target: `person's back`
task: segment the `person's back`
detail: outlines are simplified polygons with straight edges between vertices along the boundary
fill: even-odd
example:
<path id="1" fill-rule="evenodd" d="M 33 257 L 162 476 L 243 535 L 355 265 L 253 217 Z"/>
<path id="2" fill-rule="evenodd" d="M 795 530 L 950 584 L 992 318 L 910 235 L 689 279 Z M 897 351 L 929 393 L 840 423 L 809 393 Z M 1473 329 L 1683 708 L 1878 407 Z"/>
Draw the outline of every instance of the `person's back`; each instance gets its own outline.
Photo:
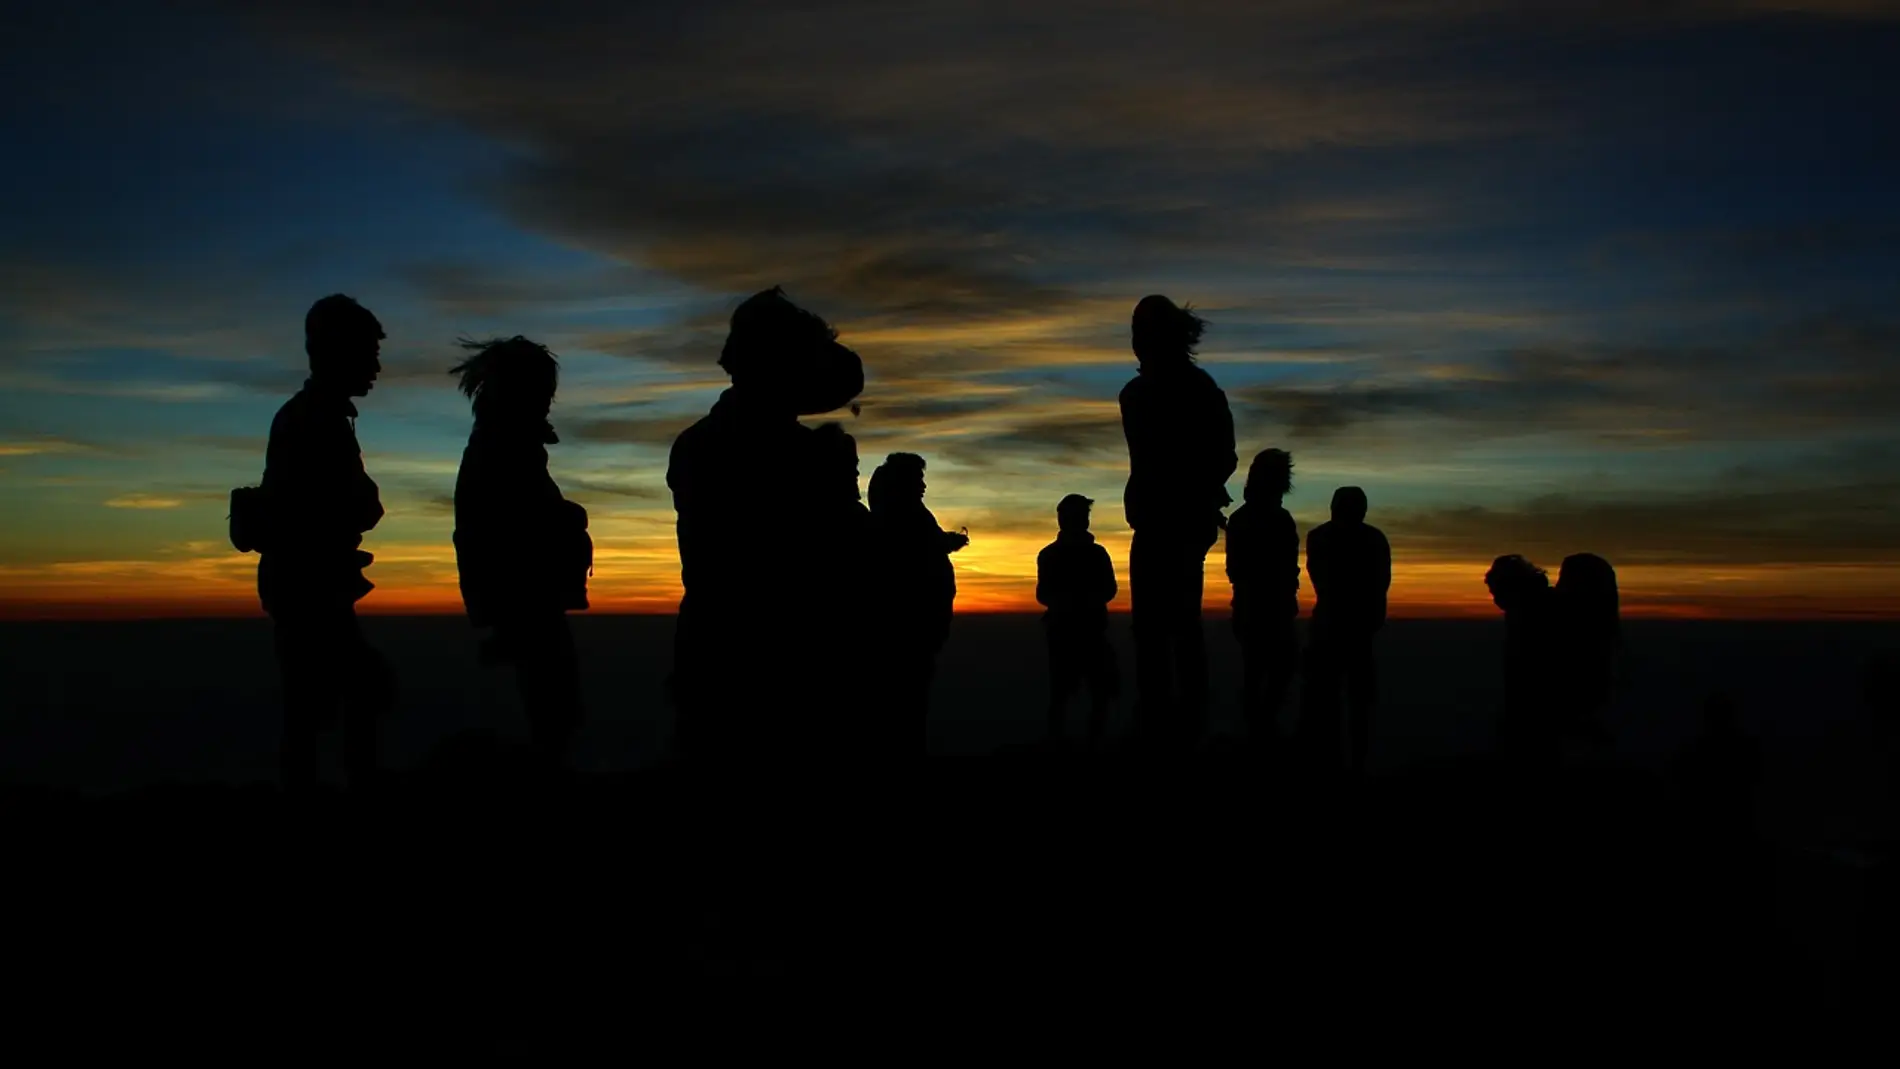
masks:
<path id="1" fill-rule="evenodd" d="M 945 640 L 953 613 L 956 590 L 954 567 L 948 557 L 968 542 L 964 535 L 944 531 L 924 501 L 924 461 L 914 454 L 892 453 L 873 475 L 869 494 L 871 526 L 877 564 L 876 586 L 881 607 L 879 627 L 892 629 L 891 638 L 935 651 Z"/>
<path id="2" fill-rule="evenodd" d="M 1233 592 L 1233 610 L 1237 617 L 1264 614 L 1295 616 L 1298 611 L 1300 537 L 1294 519 L 1286 509 L 1276 503 L 1244 504 L 1229 515 L 1226 538 L 1226 570 Z"/>
<path id="3" fill-rule="evenodd" d="M 1223 485 L 1237 467 L 1232 419 L 1225 394 L 1205 370 L 1184 360 L 1174 363 L 1143 364 L 1139 374 L 1125 386 L 1118 397 L 1129 454 L 1130 471 L 1124 494 L 1125 517 L 1131 529 L 1213 526 L 1220 512 L 1231 500 Z"/>
<path id="4" fill-rule="evenodd" d="M 1611 701 L 1614 683 L 1615 660 L 1620 641 L 1620 612 L 1616 578 L 1611 564 L 1596 554 L 1582 553 L 1567 556 L 1561 565 L 1553 599 L 1557 646 L 1558 704 L 1567 730 L 1600 744 L 1608 742 L 1608 732 L 1597 716 Z"/>
<path id="5" fill-rule="evenodd" d="M 1079 494 L 1068 494 L 1057 506 L 1060 531 L 1056 540 L 1038 552 L 1036 598 L 1046 609 L 1043 619 L 1050 671 L 1048 727 L 1051 742 L 1061 741 L 1067 696 L 1085 684 L 1091 696 L 1090 742 L 1098 745 L 1105 731 L 1107 710 L 1119 688 L 1119 672 L 1106 636 L 1107 608 L 1118 592 L 1112 560 L 1088 529 L 1093 501 Z"/>
<path id="6" fill-rule="evenodd" d="M 1109 554 L 1087 529 L 1077 531 L 1064 531 L 1038 553 L 1036 598 L 1047 609 L 1042 619 L 1052 628 L 1101 632 L 1107 625 L 1107 607 L 1117 594 L 1117 583 Z"/>
<path id="7" fill-rule="evenodd" d="M 1368 633 L 1378 630 L 1385 621 L 1391 576 L 1390 544 L 1381 530 L 1365 522 L 1364 494 L 1359 492 L 1356 506 L 1349 501 L 1343 514 L 1336 494 L 1334 518 L 1313 528 L 1307 540 L 1307 571 L 1315 593 L 1314 620 L 1328 629 Z M 1342 488 L 1342 494 L 1357 488 Z"/>

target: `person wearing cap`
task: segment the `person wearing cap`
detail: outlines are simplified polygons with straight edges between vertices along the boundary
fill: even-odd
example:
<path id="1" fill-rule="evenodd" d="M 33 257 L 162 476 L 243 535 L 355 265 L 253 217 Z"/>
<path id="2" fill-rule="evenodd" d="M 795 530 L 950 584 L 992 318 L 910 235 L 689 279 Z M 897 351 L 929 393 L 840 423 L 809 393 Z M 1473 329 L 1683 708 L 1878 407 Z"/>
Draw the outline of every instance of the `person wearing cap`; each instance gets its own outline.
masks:
<path id="1" fill-rule="evenodd" d="M 1284 496 L 1291 491 L 1292 457 L 1282 449 L 1266 449 L 1257 454 L 1251 463 L 1243 494 L 1244 503 L 1229 516 L 1226 531 L 1226 570 L 1232 589 L 1232 627 L 1243 653 L 1243 710 L 1251 739 L 1269 745 L 1279 737 L 1278 719 L 1298 666 L 1299 645 L 1295 622 L 1299 612 L 1300 535 L 1293 517 L 1283 506 Z"/>
<path id="2" fill-rule="evenodd" d="M 1232 416 L 1225 396 L 1209 374 L 1195 363 L 1194 354 L 1207 324 L 1199 316 L 1158 294 L 1140 300 L 1131 319 L 1131 343 L 1139 362 L 1138 372 L 1118 396 L 1131 467 L 1124 495 L 1125 518 L 1134 533 L 1130 553 L 1131 616 L 1136 648 L 1137 730 L 1163 745 L 1192 745 L 1206 729 L 1208 673 L 1202 625 L 1205 555 L 1218 538 L 1230 497 L 1224 485 L 1237 467 Z"/>
<path id="3" fill-rule="evenodd" d="M 1307 569 L 1315 594 L 1299 730 L 1305 747 L 1324 767 L 1339 767 L 1342 689 L 1350 715 L 1346 722 L 1346 768 L 1355 775 L 1363 773 L 1368 758 L 1370 725 L 1378 697 L 1374 638 L 1385 622 L 1391 575 L 1391 550 L 1385 534 L 1365 521 L 1368 509 L 1367 496 L 1361 487 L 1338 487 L 1331 501 L 1331 520 L 1314 527 L 1307 537 Z"/>
<path id="4" fill-rule="evenodd" d="M 794 304 L 776 287 L 751 296 L 735 310 L 719 362 L 732 381 L 708 414 L 679 435 L 671 448 L 667 477 L 676 513 L 683 593 L 677 618 L 671 689 L 678 716 L 678 743 L 690 759 L 770 763 L 826 752 L 851 728 L 849 676 L 857 640 L 853 564 L 862 558 L 861 530 L 836 503 L 841 494 L 839 445 L 799 419 L 847 406 L 863 389 L 863 364 L 822 318 Z"/>
<path id="5" fill-rule="evenodd" d="M 271 425 L 261 491 L 269 511 L 268 531 L 259 544 L 258 588 L 263 607 L 273 621 L 274 643 L 286 700 L 281 770 L 286 788 L 296 792 L 315 786 L 318 773 L 317 740 L 322 727 L 344 713 L 346 767 L 352 787 L 366 786 L 376 775 L 376 722 L 393 702 L 393 681 L 386 660 L 363 639 L 354 605 L 374 587 L 362 574 L 372 557 L 360 549 L 363 537 L 384 516 L 377 486 L 366 471 L 354 429 L 358 413 L 352 399 L 367 396 L 380 372 L 380 341 L 386 336 L 377 318 L 350 297 L 338 294 L 315 301 L 305 319 L 305 344 L 310 374 L 302 388 L 279 409 Z"/>
<path id="6" fill-rule="evenodd" d="M 1057 505 L 1058 538 L 1038 553 L 1036 598 L 1046 609 L 1042 618 L 1048 651 L 1050 680 L 1048 723 L 1050 742 L 1059 744 L 1065 733 L 1066 706 L 1069 696 L 1086 685 L 1091 703 L 1088 738 L 1091 748 L 1099 746 L 1105 733 L 1107 713 L 1119 689 L 1119 673 L 1107 635 L 1107 607 L 1119 591 L 1111 559 L 1089 530 L 1092 500 L 1078 493 L 1065 496 Z"/>

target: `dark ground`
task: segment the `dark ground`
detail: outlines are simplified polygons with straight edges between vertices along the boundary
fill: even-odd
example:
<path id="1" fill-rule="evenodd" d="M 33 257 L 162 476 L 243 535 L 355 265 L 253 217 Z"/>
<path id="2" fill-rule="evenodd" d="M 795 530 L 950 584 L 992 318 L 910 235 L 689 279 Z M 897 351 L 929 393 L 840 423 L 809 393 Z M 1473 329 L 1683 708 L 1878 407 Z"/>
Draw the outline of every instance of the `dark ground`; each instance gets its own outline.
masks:
<path id="1" fill-rule="evenodd" d="M 1704 1009 L 1764 1030 L 1824 1011 L 1848 1022 L 1891 1007 L 1895 964 L 1892 769 L 1857 699 L 1861 664 L 1900 633 L 1889 626 L 1631 623 L 1626 695 L 1611 718 L 1619 752 L 1532 783 L 1512 781 L 1489 759 L 1499 629 L 1484 623 L 1394 622 L 1383 642 L 1384 707 L 1368 784 L 1327 783 L 1226 740 L 1172 763 L 1040 752 L 1041 645 L 1029 618 L 963 618 L 944 657 L 925 767 L 857 773 L 794 769 L 777 782 L 704 783 L 664 759 L 667 715 L 659 696 L 670 620 L 610 617 L 578 621 L 593 720 L 581 744 L 582 777 L 551 797 L 531 796 L 516 769 L 517 713 L 508 676 L 475 668 L 471 633 L 460 619 L 370 619 L 368 630 L 403 675 L 404 700 L 386 747 L 396 774 L 380 800 L 327 799 L 293 813 L 274 790 L 275 702 L 266 625 L 254 621 L 10 626 L 0 630 L 0 819 L 13 875 L 16 962 L 41 961 L 43 989 L 199 973 L 258 992 L 335 991 L 339 974 L 410 999 L 548 1004 L 575 1015 L 639 989 L 739 978 L 769 986 L 874 983 L 887 992 L 1019 993 L 1033 1005 L 1076 997 L 1194 998 L 1206 1015 L 1418 1011 L 1487 1028 L 1552 1013 L 1585 1030 Z M 1717 685 L 1733 690 L 1768 759 L 1754 837 L 1720 846 L 1691 822 L 1662 771 L 1695 730 L 1698 699 Z M 1217 681 L 1233 691 L 1232 647 L 1220 622 L 1209 624 Z"/>

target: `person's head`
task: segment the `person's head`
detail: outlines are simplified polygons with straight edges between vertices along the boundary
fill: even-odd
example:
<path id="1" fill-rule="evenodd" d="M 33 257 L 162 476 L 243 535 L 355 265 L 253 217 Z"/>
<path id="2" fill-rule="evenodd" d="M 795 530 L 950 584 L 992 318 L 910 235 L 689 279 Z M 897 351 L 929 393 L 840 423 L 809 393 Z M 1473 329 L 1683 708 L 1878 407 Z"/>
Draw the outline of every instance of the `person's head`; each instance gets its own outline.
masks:
<path id="1" fill-rule="evenodd" d="M 1512 554 L 1498 557 L 1485 576 L 1485 582 L 1498 608 L 1508 613 L 1523 605 L 1527 598 L 1534 597 L 1549 587 L 1547 572 L 1521 555 Z"/>
<path id="2" fill-rule="evenodd" d="M 380 323 L 375 316 L 349 296 L 336 294 L 317 300 L 307 312 L 305 323 L 305 346 L 312 378 L 350 396 L 365 396 L 380 373 L 380 343 L 386 336 Z"/>
<path id="3" fill-rule="evenodd" d="M 779 405 L 795 415 L 811 415 L 835 410 L 849 404 L 864 388 L 863 364 L 855 352 L 837 342 L 837 332 L 824 319 L 792 303 L 778 286 L 749 297 L 734 312 L 719 362 L 736 386 Z"/>
<path id="4" fill-rule="evenodd" d="M 1244 500 L 1282 499 L 1292 489 L 1293 460 L 1289 453 L 1280 449 L 1272 448 L 1258 452 L 1251 463 L 1243 492 Z"/>
<path id="5" fill-rule="evenodd" d="M 478 418 L 546 420 L 558 386 L 558 360 L 547 347 L 518 335 L 508 339 L 460 340 L 456 344 L 469 355 L 449 372 L 459 376 L 459 388 L 470 400 Z"/>
<path id="6" fill-rule="evenodd" d="M 1614 569 L 1607 560 L 1595 554 L 1579 553 L 1566 557 L 1560 567 L 1556 589 L 1564 598 L 1577 619 L 1592 623 L 1602 630 L 1613 631 L 1618 627 L 1620 613 L 1618 587 Z"/>
<path id="7" fill-rule="evenodd" d="M 873 511 L 922 501 L 926 490 L 924 458 L 911 453 L 891 453 L 871 476 L 868 494 L 868 504 Z"/>
<path id="8" fill-rule="evenodd" d="M 1191 363 L 1206 326 L 1205 321 L 1187 308 L 1178 306 L 1166 296 L 1150 295 L 1140 300 L 1133 313 L 1131 323 L 1131 345 L 1143 368 L 1162 367 Z"/>
<path id="9" fill-rule="evenodd" d="M 1364 490 L 1356 486 L 1344 486 L 1336 489 L 1331 501 L 1331 516 L 1334 521 L 1342 523 L 1359 523 L 1364 521 L 1368 511 L 1368 501 Z"/>
<path id="10" fill-rule="evenodd" d="M 1091 510 L 1094 501 L 1080 494 L 1069 494 L 1058 503 L 1057 510 L 1059 529 L 1064 532 L 1085 532 L 1089 531 Z"/>

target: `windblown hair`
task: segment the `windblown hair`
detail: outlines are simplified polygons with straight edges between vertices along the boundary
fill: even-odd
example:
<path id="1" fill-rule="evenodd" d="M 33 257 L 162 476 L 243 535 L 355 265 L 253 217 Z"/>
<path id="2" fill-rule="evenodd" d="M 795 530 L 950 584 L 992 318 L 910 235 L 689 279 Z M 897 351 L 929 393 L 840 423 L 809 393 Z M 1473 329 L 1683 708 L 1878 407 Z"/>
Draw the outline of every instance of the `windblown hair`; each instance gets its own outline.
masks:
<path id="1" fill-rule="evenodd" d="M 718 363 L 730 373 L 744 372 L 759 356 L 769 356 L 777 349 L 827 344 L 836 341 L 839 332 L 820 316 L 793 303 L 779 285 L 746 299 L 732 314 L 728 336 Z"/>
<path id="2" fill-rule="evenodd" d="M 1293 458 L 1287 451 L 1276 448 L 1270 448 L 1257 453 L 1250 465 L 1244 492 L 1249 495 L 1256 491 L 1283 497 L 1292 490 Z"/>
<path id="3" fill-rule="evenodd" d="M 450 374 L 459 376 L 459 388 L 479 412 L 507 396 L 536 401 L 553 398 L 558 386 L 558 359 L 546 346 L 518 335 L 509 338 L 494 338 L 482 340 L 458 339 L 456 345 L 470 355 L 450 369 Z"/>
<path id="4" fill-rule="evenodd" d="M 1184 357 L 1192 361 L 1207 325 L 1206 321 L 1195 313 L 1190 306 L 1178 306 L 1168 297 L 1157 294 L 1144 297 L 1135 308 L 1132 319 L 1132 332 L 1137 353 L 1145 359 L 1150 355 Z"/>
<path id="5" fill-rule="evenodd" d="M 1485 576 L 1485 583 L 1493 592 L 1529 589 L 1546 589 L 1549 585 L 1549 579 L 1546 571 L 1521 555 L 1513 554 L 1497 557 Z"/>

